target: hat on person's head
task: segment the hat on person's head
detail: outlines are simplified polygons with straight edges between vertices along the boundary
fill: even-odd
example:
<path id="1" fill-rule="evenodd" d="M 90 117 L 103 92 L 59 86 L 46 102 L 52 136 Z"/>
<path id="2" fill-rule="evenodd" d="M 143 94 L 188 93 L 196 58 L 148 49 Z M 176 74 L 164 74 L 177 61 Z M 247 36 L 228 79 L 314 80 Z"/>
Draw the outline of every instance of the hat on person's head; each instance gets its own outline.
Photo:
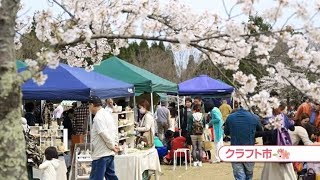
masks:
<path id="1" fill-rule="evenodd" d="M 102 104 L 102 103 L 101 99 L 97 96 L 93 96 L 95 95 L 89 97 L 89 101 L 87 102 L 94 104 Z"/>

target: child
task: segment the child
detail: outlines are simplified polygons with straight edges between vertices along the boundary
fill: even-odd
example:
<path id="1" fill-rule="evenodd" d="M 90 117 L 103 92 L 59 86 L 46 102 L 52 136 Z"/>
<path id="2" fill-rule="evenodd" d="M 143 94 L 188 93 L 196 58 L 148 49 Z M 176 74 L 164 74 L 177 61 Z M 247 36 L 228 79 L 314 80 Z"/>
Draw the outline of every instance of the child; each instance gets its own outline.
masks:
<path id="1" fill-rule="evenodd" d="M 56 172 L 58 168 L 60 163 L 58 159 L 58 153 L 55 147 L 48 147 L 45 151 L 45 156 L 46 160 L 39 166 L 39 169 L 42 170 L 43 174 L 42 176 L 42 180 L 57 180 L 57 172 Z"/>

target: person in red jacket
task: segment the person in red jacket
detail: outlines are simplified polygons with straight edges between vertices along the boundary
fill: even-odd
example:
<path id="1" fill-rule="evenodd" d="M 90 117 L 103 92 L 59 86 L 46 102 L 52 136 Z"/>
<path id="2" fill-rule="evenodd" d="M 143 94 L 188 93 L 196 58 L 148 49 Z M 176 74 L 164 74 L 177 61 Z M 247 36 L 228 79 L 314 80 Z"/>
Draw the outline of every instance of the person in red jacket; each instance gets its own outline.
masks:
<path id="1" fill-rule="evenodd" d="M 171 164 L 174 157 L 174 151 L 180 148 L 187 148 L 186 143 L 186 138 L 183 136 L 179 136 L 179 132 L 175 132 L 174 134 L 174 138 L 171 142 L 171 149 L 167 155 L 165 156 L 164 161 L 165 163 L 170 164 Z M 184 154 L 177 153 L 177 157 L 184 157 Z"/>
<path id="2" fill-rule="evenodd" d="M 309 98 L 305 98 L 304 104 L 303 102 L 300 106 L 299 106 L 295 116 L 295 120 L 299 120 L 300 119 L 302 114 L 305 113 L 309 115 L 309 117 L 311 116 L 312 112 L 312 104 Z"/>

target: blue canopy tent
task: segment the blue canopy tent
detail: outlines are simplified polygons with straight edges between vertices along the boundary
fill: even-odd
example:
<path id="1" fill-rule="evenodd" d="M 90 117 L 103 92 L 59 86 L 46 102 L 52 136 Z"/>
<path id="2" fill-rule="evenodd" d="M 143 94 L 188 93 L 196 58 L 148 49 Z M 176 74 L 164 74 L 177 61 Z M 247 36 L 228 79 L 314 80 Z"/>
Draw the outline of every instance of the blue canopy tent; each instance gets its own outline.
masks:
<path id="1" fill-rule="evenodd" d="M 231 105 L 230 100 L 231 94 L 234 90 L 235 89 L 231 86 L 219 80 L 214 79 L 206 75 L 201 75 L 191 79 L 183 82 L 179 84 L 179 88 L 178 92 L 180 96 L 201 96 L 204 102 L 206 107 L 207 104 L 212 104 L 219 107 L 221 102 L 221 99 L 227 99 Z M 208 111 L 207 107 L 205 111 Z"/>
<path id="2" fill-rule="evenodd" d="M 81 68 L 73 67 L 65 64 L 61 64 L 55 69 L 51 69 L 47 67 L 43 70 L 43 73 L 48 75 L 48 78 L 43 86 L 39 86 L 31 79 L 24 83 L 22 87 L 23 99 L 28 100 L 87 100 L 90 95 L 95 95 L 101 98 L 107 98 L 126 97 L 134 95 L 134 86 L 130 84 L 117 80 L 111 78 L 94 72 L 88 72 Z M 26 68 L 20 68 L 18 71 L 21 72 Z"/>
<path id="3" fill-rule="evenodd" d="M 179 84 L 179 89 L 178 91 L 179 95 L 209 95 L 213 96 L 226 95 L 230 94 L 234 91 L 233 87 L 219 80 L 214 79 L 206 75 L 201 75 L 199 76 L 194 78 L 183 82 Z"/>

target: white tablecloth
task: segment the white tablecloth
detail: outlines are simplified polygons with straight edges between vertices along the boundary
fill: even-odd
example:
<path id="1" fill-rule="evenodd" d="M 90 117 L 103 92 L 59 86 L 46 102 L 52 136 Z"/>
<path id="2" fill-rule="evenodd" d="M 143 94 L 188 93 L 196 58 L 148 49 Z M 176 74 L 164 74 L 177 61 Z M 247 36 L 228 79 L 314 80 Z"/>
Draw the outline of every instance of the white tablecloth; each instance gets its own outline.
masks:
<path id="1" fill-rule="evenodd" d="M 115 170 L 116 174 L 119 179 L 120 180 L 142 180 L 142 173 L 146 170 L 154 170 L 156 175 L 157 180 L 158 179 L 161 172 L 161 168 L 160 163 L 158 156 L 157 150 L 153 147 L 152 149 L 140 151 L 124 155 L 119 155 L 115 156 Z"/>

